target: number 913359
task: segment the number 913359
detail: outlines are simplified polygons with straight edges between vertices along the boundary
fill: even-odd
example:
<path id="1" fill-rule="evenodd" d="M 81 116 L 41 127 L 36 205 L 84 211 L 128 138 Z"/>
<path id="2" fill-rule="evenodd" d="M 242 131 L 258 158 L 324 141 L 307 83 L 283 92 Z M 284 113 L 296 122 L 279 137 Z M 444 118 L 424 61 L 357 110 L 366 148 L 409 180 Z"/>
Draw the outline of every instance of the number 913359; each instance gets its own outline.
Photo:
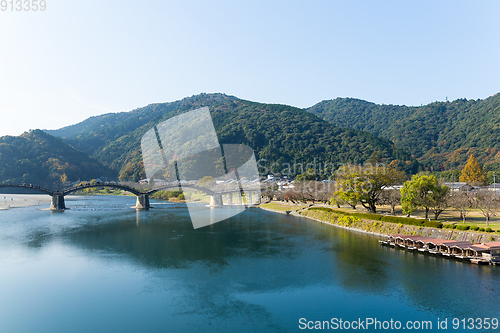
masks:
<path id="1" fill-rule="evenodd" d="M 464 329 L 462 330 L 471 329 L 483 329 L 487 330 L 491 329 L 496 330 L 499 326 L 499 322 L 497 318 L 465 318 L 459 319 L 454 317 L 452 321 L 453 329 Z"/>
<path id="2" fill-rule="evenodd" d="M 47 5 L 45 0 L 0 0 L 0 7 L 1 11 L 45 11 Z"/>

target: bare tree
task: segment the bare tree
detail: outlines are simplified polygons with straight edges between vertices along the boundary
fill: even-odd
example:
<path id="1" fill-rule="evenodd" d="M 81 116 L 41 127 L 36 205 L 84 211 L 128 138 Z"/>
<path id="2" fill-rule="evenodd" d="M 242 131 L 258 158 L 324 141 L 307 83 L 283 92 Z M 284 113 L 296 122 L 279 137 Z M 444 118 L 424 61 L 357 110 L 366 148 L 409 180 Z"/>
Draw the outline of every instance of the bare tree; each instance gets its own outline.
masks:
<path id="1" fill-rule="evenodd" d="M 391 209 L 391 215 L 395 215 L 395 208 L 396 206 L 401 204 L 401 191 L 398 189 L 394 189 L 390 188 L 392 189 L 386 189 L 381 193 L 380 202 L 383 204 L 390 205 Z"/>
<path id="2" fill-rule="evenodd" d="M 487 226 L 489 226 L 489 222 L 492 217 L 497 216 L 498 211 L 500 207 L 499 202 L 495 196 L 495 195 L 488 191 L 482 190 L 477 195 L 477 206 L 485 217 Z"/>
<path id="3" fill-rule="evenodd" d="M 454 191 L 451 195 L 450 202 L 450 206 L 454 208 L 460 212 L 460 217 L 464 224 L 466 221 L 466 217 L 475 204 L 475 196 L 473 192 L 467 191 Z"/>
<path id="4" fill-rule="evenodd" d="M 262 189 L 261 191 L 261 195 L 267 200 L 265 201 L 270 201 L 274 200 L 275 196 L 278 194 L 276 189 L 272 188 L 273 187 L 269 187 L 265 189 Z"/>

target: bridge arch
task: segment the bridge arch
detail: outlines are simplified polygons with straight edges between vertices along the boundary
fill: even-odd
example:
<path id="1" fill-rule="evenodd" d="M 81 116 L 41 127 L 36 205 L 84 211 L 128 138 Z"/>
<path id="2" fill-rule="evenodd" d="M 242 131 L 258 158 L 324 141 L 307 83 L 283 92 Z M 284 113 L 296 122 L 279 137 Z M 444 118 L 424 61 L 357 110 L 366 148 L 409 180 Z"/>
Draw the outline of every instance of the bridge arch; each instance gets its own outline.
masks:
<path id="1" fill-rule="evenodd" d="M 59 193 L 64 196 L 74 192 L 88 188 L 107 187 L 119 189 L 129 192 L 137 196 L 138 196 L 142 195 L 147 193 L 145 193 L 141 192 L 131 187 L 122 185 L 114 184 L 85 184 L 87 185 L 82 185 L 74 186 L 70 188 L 66 189 Z"/>
<path id="2" fill-rule="evenodd" d="M 213 197 L 216 193 L 215 192 L 203 187 L 201 187 L 194 185 L 183 185 L 182 187 L 178 185 L 167 185 L 148 191 L 149 192 L 144 192 L 144 194 L 151 195 L 159 191 L 163 191 L 169 189 L 175 189 L 182 190 L 182 188 L 188 188 L 201 191 Z"/>
<path id="3" fill-rule="evenodd" d="M 54 194 L 54 191 L 49 190 L 41 187 L 37 185 L 25 184 L 0 184 L 0 188 L 20 188 L 33 190 L 47 194 L 51 196 Z"/>

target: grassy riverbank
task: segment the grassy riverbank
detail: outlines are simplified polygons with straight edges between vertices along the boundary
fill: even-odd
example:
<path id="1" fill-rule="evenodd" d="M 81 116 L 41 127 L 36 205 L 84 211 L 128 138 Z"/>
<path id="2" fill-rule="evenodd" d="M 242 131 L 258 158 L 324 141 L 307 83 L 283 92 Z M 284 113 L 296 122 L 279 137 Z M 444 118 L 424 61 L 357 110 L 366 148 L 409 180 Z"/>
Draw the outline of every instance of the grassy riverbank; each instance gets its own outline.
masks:
<path id="1" fill-rule="evenodd" d="M 463 241 L 479 242 L 500 241 L 500 232 L 481 232 L 437 227 L 442 223 L 430 224 L 425 220 L 409 219 L 407 225 L 403 217 L 399 223 L 389 222 L 380 220 L 384 215 L 366 214 L 355 212 L 349 212 L 345 210 L 336 210 L 332 207 L 320 206 L 320 209 L 317 207 L 283 204 L 279 202 L 272 202 L 265 204 L 261 204 L 260 207 L 278 212 L 291 211 L 292 215 L 300 216 L 331 225 L 377 235 L 405 234 L 410 235 L 419 235 L 438 238 L 453 239 Z M 415 225 L 415 221 L 423 223 Z"/>

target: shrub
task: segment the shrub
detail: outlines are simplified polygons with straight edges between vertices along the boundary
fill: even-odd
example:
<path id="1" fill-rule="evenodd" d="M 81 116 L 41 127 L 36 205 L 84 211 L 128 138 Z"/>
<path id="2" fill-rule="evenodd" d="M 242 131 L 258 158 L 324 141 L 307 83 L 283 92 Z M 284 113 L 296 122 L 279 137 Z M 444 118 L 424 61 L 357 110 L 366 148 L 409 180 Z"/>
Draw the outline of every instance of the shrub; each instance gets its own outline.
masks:
<path id="1" fill-rule="evenodd" d="M 179 200 L 185 200 L 185 195 L 182 193 L 178 195 L 177 198 Z"/>
<path id="2" fill-rule="evenodd" d="M 311 207 L 313 208 L 309 208 L 309 210 L 314 211 L 319 211 L 330 212 L 334 211 L 333 209 L 325 207 Z"/>
<path id="3" fill-rule="evenodd" d="M 442 223 L 437 221 L 429 221 L 418 219 L 404 217 L 386 216 L 377 214 L 367 213 L 351 213 L 339 210 L 337 210 L 325 207 L 313 207 L 308 209 L 312 211 L 317 211 L 332 212 L 339 215 L 346 216 L 354 217 L 358 220 L 363 219 L 378 221 L 387 222 L 398 223 L 400 227 L 404 224 L 409 225 L 413 225 L 421 227 L 423 226 L 425 227 L 440 228 L 444 227 Z M 376 224 L 373 225 L 376 226 Z"/>
<path id="4" fill-rule="evenodd" d="M 400 223 L 410 225 L 414 225 L 419 226 L 423 225 L 424 220 L 415 219 L 411 218 L 402 217 L 388 216 L 382 216 L 381 221 L 388 222 L 396 223 Z"/>
<path id="5" fill-rule="evenodd" d="M 444 225 L 440 222 L 436 221 L 428 221 L 424 222 L 423 226 L 427 227 L 438 228 L 442 228 L 443 226 Z"/>
<path id="6" fill-rule="evenodd" d="M 472 226 L 471 225 L 470 230 L 474 230 L 475 231 L 479 230 L 479 227 L 477 226 Z"/>
<path id="7" fill-rule="evenodd" d="M 470 226 L 466 225 L 458 225 L 457 227 L 456 225 L 456 229 L 461 230 L 469 230 Z"/>
<path id="8" fill-rule="evenodd" d="M 354 213 L 350 215 L 358 217 L 362 219 L 364 218 L 365 219 L 380 221 L 381 220 L 383 216 L 381 215 L 369 213 Z"/>
<path id="9" fill-rule="evenodd" d="M 480 233 L 481 232 L 484 232 L 486 230 L 483 228 L 479 228 Z"/>
<path id="10" fill-rule="evenodd" d="M 487 227 L 485 230 L 485 232 L 493 232 L 493 231 L 491 227 Z"/>
<path id="11" fill-rule="evenodd" d="M 180 190 L 175 190 L 173 191 L 168 192 L 169 199 L 171 197 L 177 197 L 182 194 L 184 193 Z"/>

